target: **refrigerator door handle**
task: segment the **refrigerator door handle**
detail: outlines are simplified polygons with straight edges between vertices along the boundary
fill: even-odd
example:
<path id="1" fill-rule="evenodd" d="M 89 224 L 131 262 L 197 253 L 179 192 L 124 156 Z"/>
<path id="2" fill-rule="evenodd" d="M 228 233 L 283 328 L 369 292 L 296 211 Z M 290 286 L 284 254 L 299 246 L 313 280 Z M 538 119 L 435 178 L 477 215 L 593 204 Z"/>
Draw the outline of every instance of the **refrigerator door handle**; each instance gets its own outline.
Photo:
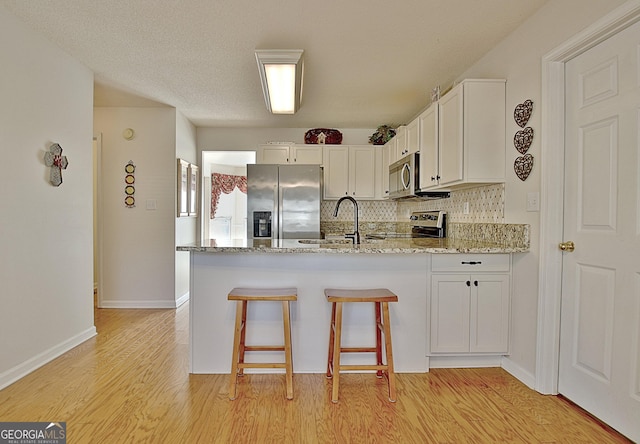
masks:
<path id="1" fill-rule="evenodd" d="M 283 228 L 283 199 L 284 189 L 276 185 L 274 188 L 274 202 L 276 202 L 277 207 L 277 211 L 275 212 L 277 221 L 276 220 L 276 225 L 277 229 L 273 238 L 282 239 L 284 231 Z"/>

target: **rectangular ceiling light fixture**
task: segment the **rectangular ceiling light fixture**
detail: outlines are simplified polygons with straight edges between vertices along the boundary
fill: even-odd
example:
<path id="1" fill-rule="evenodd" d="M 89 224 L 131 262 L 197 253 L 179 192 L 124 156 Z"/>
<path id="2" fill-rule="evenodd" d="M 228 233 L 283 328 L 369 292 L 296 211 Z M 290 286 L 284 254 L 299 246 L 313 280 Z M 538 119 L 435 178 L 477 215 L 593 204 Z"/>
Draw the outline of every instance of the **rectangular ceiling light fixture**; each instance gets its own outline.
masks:
<path id="1" fill-rule="evenodd" d="M 303 50 L 256 50 L 255 54 L 257 62 L 266 105 L 269 111 L 274 114 L 294 114 L 301 106 L 304 61 L 303 60 Z"/>

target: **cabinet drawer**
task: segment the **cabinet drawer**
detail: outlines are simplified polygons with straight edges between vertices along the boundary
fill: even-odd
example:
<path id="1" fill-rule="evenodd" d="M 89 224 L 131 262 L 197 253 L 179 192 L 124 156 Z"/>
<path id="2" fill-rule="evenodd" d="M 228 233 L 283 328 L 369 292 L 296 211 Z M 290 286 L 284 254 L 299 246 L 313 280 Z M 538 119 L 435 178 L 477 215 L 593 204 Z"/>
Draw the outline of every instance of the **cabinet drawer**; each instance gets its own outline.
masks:
<path id="1" fill-rule="evenodd" d="M 433 272 L 467 272 L 471 273 L 480 272 L 510 272 L 510 254 L 432 254 L 432 266 L 431 268 Z"/>

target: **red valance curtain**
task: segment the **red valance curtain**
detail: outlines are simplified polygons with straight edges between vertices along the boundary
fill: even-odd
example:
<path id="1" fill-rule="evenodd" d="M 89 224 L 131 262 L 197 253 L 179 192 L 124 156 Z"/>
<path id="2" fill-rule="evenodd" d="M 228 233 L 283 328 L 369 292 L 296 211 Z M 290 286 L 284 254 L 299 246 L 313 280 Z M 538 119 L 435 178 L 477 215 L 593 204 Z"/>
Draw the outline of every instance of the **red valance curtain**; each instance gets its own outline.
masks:
<path id="1" fill-rule="evenodd" d="M 212 177 L 211 204 L 211 220 L 215 217 L 216 210 L 218 205 L 221 193 L 231 194 L 236 187 L 243 193 L 247 194 L 247 177 L 245 176 L 230 175 L 217 173 L 213 173 Z"/>

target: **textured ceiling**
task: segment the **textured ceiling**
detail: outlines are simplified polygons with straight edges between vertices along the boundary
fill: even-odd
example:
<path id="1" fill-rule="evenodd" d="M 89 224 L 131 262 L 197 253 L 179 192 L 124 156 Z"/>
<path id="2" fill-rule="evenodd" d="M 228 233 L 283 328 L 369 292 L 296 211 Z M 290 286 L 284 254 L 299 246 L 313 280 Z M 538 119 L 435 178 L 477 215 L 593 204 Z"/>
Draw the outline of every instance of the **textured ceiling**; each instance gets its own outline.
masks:
<path id="1" fill-rule="evenodd" d="M 394 2 L 380 0 L 0 0 L 0 4 L 90 68 L 96 74 L 95 106 L 147 106 L 159 103 L 176 107 L 197 126 L 310 128 L 314 127 L 373 128 L 381 124 L 404 124 L 429 103 L 431 89 L 439 84 L 445 89 L 458 76 L 543 5 L 547 0 L 407 0 Z M 305 49 L 305 73 L 302 108 L 294 116 L 273 116 L 266 111 L 254 55 L 254 49 Z"/>

